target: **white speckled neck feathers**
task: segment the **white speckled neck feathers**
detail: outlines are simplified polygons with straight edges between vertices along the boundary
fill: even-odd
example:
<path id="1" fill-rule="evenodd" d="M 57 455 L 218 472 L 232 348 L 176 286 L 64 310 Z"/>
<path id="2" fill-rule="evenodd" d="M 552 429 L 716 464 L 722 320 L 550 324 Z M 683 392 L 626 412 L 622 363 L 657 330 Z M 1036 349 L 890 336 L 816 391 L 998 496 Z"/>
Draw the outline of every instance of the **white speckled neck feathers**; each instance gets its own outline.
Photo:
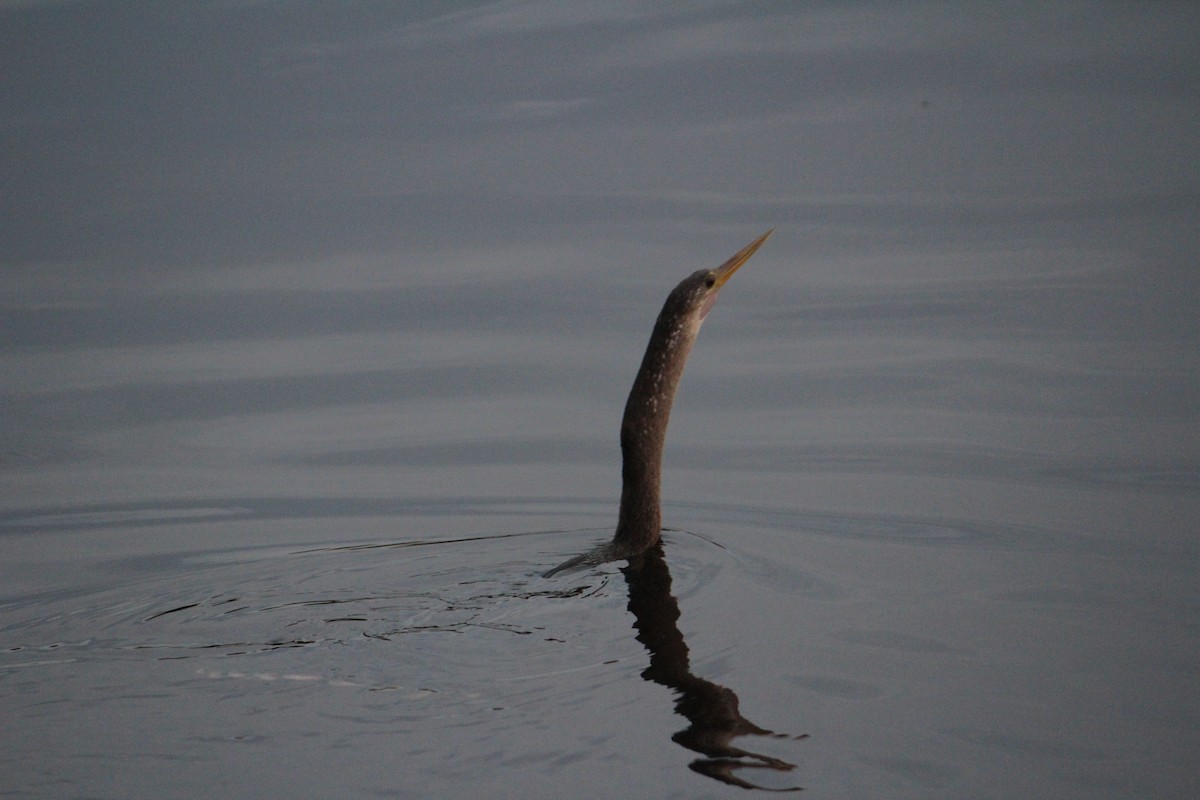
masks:
<path id="1" fill-rule="evenodd" d="M 621 428 L 622 466 L 622 490 L 618 524 L 614 537 L 590 551 L 570 559 L 544 574 L 549 577 L 559 573 L 635 556 L 654 546 L 660 540 L 661 522 L 660 488 L 663 452 L 672 404 L 689 354 L 703 320 L 712 307 L 722 286 L 757 250 L 772 233 L 768 231 L 716 268 L 696 271 L 676 286 L 667 299 L 658 317 L 639 370 L 627 400 Z"/>
<path id="2" fill-rule="evenodd" d="M 661 525 L 660 489 L 662 459 L 671 408 L 690 351 L 701 325 L 700 305 L 694 298 L 698 285 L 693 276 L 676 288 L 662 309 L 626 404 L 621 429 L 622 465 L 622 490 L 619 517 L 614 541 L 637 553 L 652 546 L 659 540 Z"/>

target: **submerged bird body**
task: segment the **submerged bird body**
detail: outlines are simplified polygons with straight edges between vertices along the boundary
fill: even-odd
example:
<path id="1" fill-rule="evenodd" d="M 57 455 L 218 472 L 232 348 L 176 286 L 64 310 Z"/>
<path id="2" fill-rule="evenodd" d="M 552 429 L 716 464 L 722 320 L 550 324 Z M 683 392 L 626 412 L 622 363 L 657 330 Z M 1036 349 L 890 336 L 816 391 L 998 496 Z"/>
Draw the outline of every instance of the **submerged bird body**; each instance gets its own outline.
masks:
<path id="1" fill-rule="evenodd" d="M 712 307 L 722 286 L 754 253 L 772 233 L 768 231 L 719 267 L 695 272 L 678 284 L 668 297 L 658 317 L 639 370 L 627 400 L 621 427 L 622 469 L 622 490 L 618 523 L 613 539 L 588 552 L 567 561 L 546 573 L 547 578 L 559 572 L 631 557 L 647 550 L 659 541 L 661 528 L 660 490 L 662 459 L 671 408 L 688 356 L 704 319 Z"/>

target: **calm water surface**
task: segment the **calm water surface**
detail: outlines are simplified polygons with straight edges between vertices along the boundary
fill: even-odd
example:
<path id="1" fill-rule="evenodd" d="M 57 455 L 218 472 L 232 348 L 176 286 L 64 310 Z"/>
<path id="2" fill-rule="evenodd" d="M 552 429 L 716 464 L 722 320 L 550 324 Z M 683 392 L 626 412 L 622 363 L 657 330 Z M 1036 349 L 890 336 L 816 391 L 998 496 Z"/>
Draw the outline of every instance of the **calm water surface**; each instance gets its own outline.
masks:
<path id="1" fill-rule="evenodd" d="M 939 32 L 905 12 L 885 25 L 865 14 L 691 12 L 632 23 L 597 11 L 567 21 L 536 5 L 484 6 L 429 20 L 375 19 L 357 11 L 332 30 L 285 3 L 274 12 L 303 30 L 253 44 L 244 68 L 265 82 L 143 113 L 165 126 L 159 146 L 77 158 L 107 180 L 58 176 L 33 144 L 78 153 L 76 118 L 7 109 L 11 142 L 30 157 L 23 214 L 4 242 L 0 547 L 0 793 L 14 797 L 729 797 L 748 785 L 832 798 L 1193 797 L 1198 787 L 1200 496 L 1197 209 L 1194 47 L 1166 35 L 1179 26 L 1151 15 L 1078 22 L 1077 61 L 1123 81 L 1093 80 L 1021 24 L 992 20 L 990 31 L 1027 43 L 1021 59 L 968 37 L 962 64 L 991 63 L 1004 89 L 958 67 Z M 771 225 L 778 232 L 728 286 L 700 336 L 677 402 L 665 461 L 665 555 L 545 580 L 541 572 L 612 534 L 619 489 L 618 417 L 658 306 L 677 279 L 729 255 Z M 430 52 L 477 53 L 478 37 L 516 48 L 479 56 L 518 70 L 509 93 L 478 66 L 445 66 L 451 100 L 423 98 L 462 125 L 441 139 L 417 113 L 389 156 L 367 102 L 381 87 L 338 82 L 382 67 L 400 74 Z M 650 54 L 759 29 L 765 54 L 729 75 L 722 55 L 663 67 Z M 1158 78 L 1132 76 L 1114 29 L 1166 36 Z M 290 110 L 300 96 L 314 103 L 268 151 L 257 151 L 255 99 Z M 828 91 L 782 96 L 739 92 L 785 67 L 829 77 Z M 564 35 L 590 69 L 533 80 L 538 53 Z M 34 33 L 85 23 L 77 6 L 2 12 Z M 244 20 L 227 11 L 182 21 L 213 42 Z M 116 71 L 134 85 L 156 87 L 157 50 Z M 215 102 L 234 131 L 188 138 L 197 120 Z M 600 102 L 624 83 L 611 46 L 633 74 L 674 76 Z M 893 70 L 882 29 L 921 31 Z M 166 16 L 143 21 L 147 37 L 180 35 Z M 649 100 L 679 89 L 678 115 Z M 745 103 L 725 120 L 708 97 Z M 591 87 L 575 120 L 563 98 Z M 1059 32 L 1069 8 L 1033 26 Z M 548 190 L 541 171 L 561 168 L 561 186 Z M 471 144 L 478 181 L 462 183 Z M 891 76 L 869 91 L 853 75 Z M 37 195 L 57 180 L 76 194 Z"/>

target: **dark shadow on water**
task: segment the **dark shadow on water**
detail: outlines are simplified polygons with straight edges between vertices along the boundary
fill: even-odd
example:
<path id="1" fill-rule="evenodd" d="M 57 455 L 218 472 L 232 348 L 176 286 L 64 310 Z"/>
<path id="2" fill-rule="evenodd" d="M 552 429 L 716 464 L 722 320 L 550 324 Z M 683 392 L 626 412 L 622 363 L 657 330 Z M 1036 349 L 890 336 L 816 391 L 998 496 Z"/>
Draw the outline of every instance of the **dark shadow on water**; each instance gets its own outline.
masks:
<path id="1" fill-rule="evenodd" d="M 650 653 L 650 666 L 641 673 L 644 678 L 675 690 L 678 694 L 675 710 L 691 724 L 671 737 L 673 741 L 704 756 L 688 765 L 693 771 L 730 785 L 772 791 L 800 791 L 799 786 L 774 789 L 761 786 L 738 774 L 741 770 L 760 769 L 790 771 L 796 766 L 776 758 L 733 746 L 732 739 L 748 735 L 803 739 L 806 735 L 793 737 L 761 728 L 740 715 L 738 696 L 733 690 L 696 676 L 691 672 L 688 647 L 677 625 L 681 613 L 676 599 L 671 593 L 671 576 L 660 545 L 633 559 L 622 570 L 629 588 L 629 609 L 634 615 L 637 638 Z"/>

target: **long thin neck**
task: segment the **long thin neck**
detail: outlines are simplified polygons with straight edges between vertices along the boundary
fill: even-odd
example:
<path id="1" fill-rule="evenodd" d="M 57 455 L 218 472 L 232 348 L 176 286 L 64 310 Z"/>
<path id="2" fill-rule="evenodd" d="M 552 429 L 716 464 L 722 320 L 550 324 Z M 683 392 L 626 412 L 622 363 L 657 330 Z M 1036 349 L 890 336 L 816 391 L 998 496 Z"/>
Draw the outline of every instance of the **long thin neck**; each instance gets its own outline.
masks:
<path id="1" fill-rule="evenodd" d="M 691 348 L 699 329 L 699 318 L 694 315 L 680 314 L 669 300 L 660 314 L 626 404 L 621 429 L 622 465 L 622 490 L 619 517 L 614 543 L 638 553 L 652 546 L 659 540 L 661 525 L 660 490 L 662 459 L 671 406 Z"/>

